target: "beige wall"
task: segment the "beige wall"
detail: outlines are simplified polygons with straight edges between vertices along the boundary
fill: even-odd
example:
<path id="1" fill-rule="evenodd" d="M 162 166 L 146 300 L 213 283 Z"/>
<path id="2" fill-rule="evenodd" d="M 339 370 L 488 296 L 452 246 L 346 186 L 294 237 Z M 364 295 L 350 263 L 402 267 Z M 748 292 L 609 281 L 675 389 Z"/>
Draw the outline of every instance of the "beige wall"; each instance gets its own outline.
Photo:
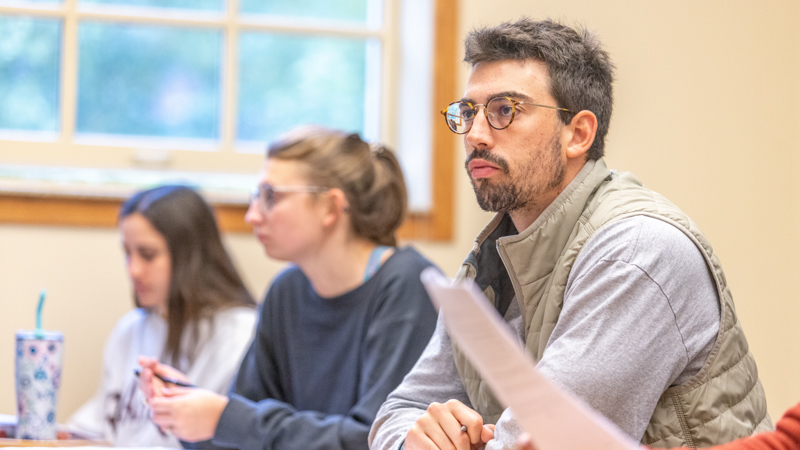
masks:
<path id="1" fill-rule="evenodd" d="M 709 236 L 723 263 L 767 391 L 773 416 L 800 400 L 800 332 L 794 324 L 800 317 L 800 309 L 792 285 L 800 267 L 798 242 L 792 230 L 797 227 L 800 192 L 793 182 L 792 171 L 799 168 L 797 139 L 793 133 L 800 121 L 800 51 L 800 6 L 793 1 L 678 1 L 664 2 L 564 0 L 552 1 L 462 0 L 460 35 L 473 27 L 529 15 L 536 18 L 549 16 L 584 25 L 598 32 L 617 65 L 616 108 L 607 147 L 609 166 L 635 172 L 648 186 L 663 193 L 688 212 Z M 0 224 L 0 356 L 0 413 L 13 413 L 13 331 L 32 327 L 37 291 L 45 286 L 50 294 L 45 314 L 45 328 L 62 330 L 66 337 L 66 363 L 58 419 L 63 422 L 94 390 L 99 376 L 101 345 L 116 321 L 130 306 L 130 285 L 124 274 L 118 240 L 115 230 L 9 226 Z M 458 150 L 455 240 L 444 244 L 418 243 L 422 251 L 452 275 L 470 247 L 471 240 L 489 216 L 477 209 L 461 166 L 462 153 Z M 259 295 L 280 265 L 266 260 L 256 242 L 249 235 L 231 235 L 225 241 L 253 294 Z"/>
<path id="2" fill-rule="evenodd" d="M 799 168 L 797 130 L 800 123 L 800 51 L 800 4 L 794 1 L 702 1 L 684 0 L 665 2 L 570 0 L 536 1 L 497 0 L 492 2 L 468 1 L 462 13 L 462 33 L 475 26 L 508 20 L 524 14 L 536 18 L 552 17 L 597 31 L 617 66 L 616 101 L 607 148 L 609 167 L 633 171 L 647 186 L 661 192 L 686 211 L 706 233 L 723 263 L 739 312 L 767 392 L 770 412 L 774 417 L 800 400 L 800 337 L 796 323 L 800 318 L 800 305 L 795 291 L 798 268 L 798 215 L 800 203 L 793 173 Z"/>

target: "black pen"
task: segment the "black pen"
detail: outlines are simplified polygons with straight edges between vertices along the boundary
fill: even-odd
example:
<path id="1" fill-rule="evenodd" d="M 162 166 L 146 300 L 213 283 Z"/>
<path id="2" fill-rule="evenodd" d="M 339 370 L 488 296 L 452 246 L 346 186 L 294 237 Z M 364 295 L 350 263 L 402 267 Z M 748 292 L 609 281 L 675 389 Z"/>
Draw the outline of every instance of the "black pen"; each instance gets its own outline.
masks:
<path id="1" fill-rule="evenodd" d="M 166 383 L 170 383 L 180 387 L 196 388 L 197 386 L 193 384 L 182 382 L 178 380 L 163 376 L 153 372 L 153 375 L 162 381 Z M 137 378 L 140 377 L 141 370 L 135 367 L 134 372 Z"/>

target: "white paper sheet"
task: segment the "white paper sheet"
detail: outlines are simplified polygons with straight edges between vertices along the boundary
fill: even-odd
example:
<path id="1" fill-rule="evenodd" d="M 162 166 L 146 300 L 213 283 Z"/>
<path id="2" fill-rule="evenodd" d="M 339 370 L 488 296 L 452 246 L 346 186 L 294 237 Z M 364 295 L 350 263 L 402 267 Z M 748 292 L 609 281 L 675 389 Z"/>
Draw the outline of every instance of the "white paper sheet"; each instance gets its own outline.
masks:
<path id="1" fill-rule="evenodd" d="M 427 269 L 422 273 L 421 278 L 432 300 L 443 312 L 444 322 L 451 337 L 483 376 L 500 402 L 512 410 L 520 427 L 531 435 L 532 440 L 538 450 L 637 450 L 640 446 L 612 423 L 571 394 L 556 385 L 544 376 L 535 368 L 535 364 L 497 312 L 473 282 L 453 284 L 434 269 Z"/>

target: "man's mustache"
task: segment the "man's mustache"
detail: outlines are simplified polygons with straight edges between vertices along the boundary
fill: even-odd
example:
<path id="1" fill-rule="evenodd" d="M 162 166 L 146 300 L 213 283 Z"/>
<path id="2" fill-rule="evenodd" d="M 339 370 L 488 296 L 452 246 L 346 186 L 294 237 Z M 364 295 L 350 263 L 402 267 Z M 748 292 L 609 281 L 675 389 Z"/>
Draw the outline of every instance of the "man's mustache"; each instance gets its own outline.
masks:
<path id="1" fill-rule="evenodd" d="M 474 149 L 467 158 L 465 162 L 465 169 L 469 171 L 468 167 L 470 162 L 474 159 L 482 159 L 488 162 L 492 163 L 496 165 L 501 169 L 503 173 L 509 173 L 509 167 L 507 161 L 485 149 Z"/>

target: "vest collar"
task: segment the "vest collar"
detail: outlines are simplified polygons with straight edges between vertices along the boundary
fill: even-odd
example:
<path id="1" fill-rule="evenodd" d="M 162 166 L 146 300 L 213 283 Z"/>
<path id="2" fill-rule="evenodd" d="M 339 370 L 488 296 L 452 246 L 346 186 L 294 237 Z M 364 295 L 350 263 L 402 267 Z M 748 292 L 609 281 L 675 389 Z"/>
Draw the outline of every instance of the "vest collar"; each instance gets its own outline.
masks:
<path id="1" fill-rule="evenodd" d="M 583 213 L 589 199 L 603 181 L 611 175 L 603 159 L 588 161 L 572 181 L 529 227 L 518 234 L 497 238 L 497 248 L 513 281 L 517 281 L 521 285 L 526 285 L 547 275 L 552 271 L 566 245 L 570 241 L 576 224 Z"/>

